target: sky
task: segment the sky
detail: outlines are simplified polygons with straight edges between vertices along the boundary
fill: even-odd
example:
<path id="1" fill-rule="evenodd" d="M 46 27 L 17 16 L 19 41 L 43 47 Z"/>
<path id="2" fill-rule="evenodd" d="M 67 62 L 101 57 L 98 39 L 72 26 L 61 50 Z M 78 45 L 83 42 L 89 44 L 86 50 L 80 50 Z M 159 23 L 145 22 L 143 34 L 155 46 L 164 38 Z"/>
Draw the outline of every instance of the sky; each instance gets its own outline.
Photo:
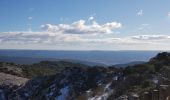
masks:
<path id="1" fill-rule="evenodd" d="M 170 50 L 170 0 L 0 0 L 0 49 L 25 49 L 58 50 Z"/>

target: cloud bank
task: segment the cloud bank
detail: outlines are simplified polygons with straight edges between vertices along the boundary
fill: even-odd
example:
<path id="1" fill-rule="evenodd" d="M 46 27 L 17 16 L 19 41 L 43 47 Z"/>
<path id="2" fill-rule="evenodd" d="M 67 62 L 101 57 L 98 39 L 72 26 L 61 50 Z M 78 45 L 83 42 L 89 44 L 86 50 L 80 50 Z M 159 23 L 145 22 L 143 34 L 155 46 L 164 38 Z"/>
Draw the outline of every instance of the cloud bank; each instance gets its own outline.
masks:
<path id="1" fill-rule="evenodd" d="M 95 17 L 90 17 L 89 20 L 90 21 L 88 25 L 87 22 L 85 20 L 81 20 L 74 22 L 70 24 L 62 24 L 56 25 L 46 24 L 41 26 L 41 28 L 49 32 L 59 33 L 68 34 L 99 34 L 101 33 L 106 34 L 113 33 L 113 30 L 116 29 L 121 28 L 122 26 L 122 24 L 117 22 L 109 22 L 104 24 L 100 24 L 95 21 L 94 18 Z"/>
<path id="2" fill-rule="evenodd" d="M 170 40 L 170 36 L 166 35 L 140 35 L 138 36 L 132 36 L 132 39 L 138 40 L 142 40 L 140 41 L 144 40 L 145 42 L 145 40 L 150 41 L 154 41 L 152 40 L 156 41 L 165 40 Z"/>
<path id="3" fill-rule="evenodd" d="M 122 27 L 122 24 L 117 22 L 110 22 L 102 24 L 98 24 L 95 20 L 94 17 L 90 17 L 87 22 L 85 20 L 81 20 L 74 22 L 70 24 L 60 24 L 56 25 L 48 24 L 42 25 L 41 28 L 45 31 L 33 32 L 0 32 L 0 44 L 6 47 L 7 46 L 9 45 L 14 47 L 20 45 L 24 46 L 28 46 L 28 45 L 33 48 L 33 45 L 37 44 L 37 46 L 47 45 L 44 47 L 57 47 L 69 49 L 77 49 L 81 48 L 86 49 L 92 49 L 90 48 L 98 49 L 103 48 L 104 50 L 107 49 L 111 48 L 126 49 L 146 49 L 150 49 L 155 48 L 153 49 L 161 48 L 165 48 L 170 49 L 169 47 L 170 39 L 170 35 L 137 35 L 133 36 L 117 37 L 114 34 L 114 30 Z"/>
<path id="4" fill-rule="evenodd" d="M 88 34 L 88 36 L 76 34 L 59 34 L 51 32 L 2 32 L 4 33 L 0 33 L 0 43 L 13 43 L 11 44 L 20 43 L 27 44 L 32 43 L 36 43 L 51 44 L 55 45 L 56 44 L 75 43 L 82 44 L 82 43 L 93 44 L 102 44 L 100 43 L 107 44 L 144 44 L 163 43 L 167 44 L 169 40 L 170 43 L 170 36 L 168 35 L 139 35 L 135 36 L 119 37 L 120 38 L 114 37 L 108 37 L 96 38 L 96 36 L 90 36 L 90 38 Z"/>

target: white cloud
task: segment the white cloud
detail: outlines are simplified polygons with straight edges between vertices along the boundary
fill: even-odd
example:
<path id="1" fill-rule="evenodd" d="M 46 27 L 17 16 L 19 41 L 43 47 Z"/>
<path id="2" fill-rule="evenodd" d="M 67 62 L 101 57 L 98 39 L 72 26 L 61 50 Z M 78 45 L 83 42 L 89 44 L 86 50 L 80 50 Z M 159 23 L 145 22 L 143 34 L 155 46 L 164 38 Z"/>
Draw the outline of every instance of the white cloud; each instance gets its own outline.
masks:
<path id="1" fill-rule="evenodd" d="M 28 20 L 32 20 L 34 18 L 30 16 L 29 15 Z"/>
<path id="2" fill-rule="evenodd" d="M 141 26 L 149 26 L 149 24 L 145 23 L 146 24 L 141 24 Z"/>
<path id="3" fill-rule="evenodd" d="M 139 10 L 137 13 L 138 16 L 142 16 L 143 14 L 143 10 Z"/>
<path id="4" fill-rule="evenodd" d="M 166 35 L 140 35 L 136 36 L 132 36 L 131 38 L 137 40 L 146 40 L 150 41 L 154 40 L 155 41 L 166 40 L 170 40 L 170 36 Z"/>
<path id="5" fill-rule="evenodd" d="M 24 46 L 37 44 L 37 46 L 47 45 L 49 47 L 53 47 L 66 48 L 71 49 L 69 48 L 76 49 L 83 48 L 88 49 L 84 46 L 89 46 L 89 49 L 93 48 L 98 49 L 103 48 L 107 49 L 108 48 L 115 48 L 113 47 L 128 49 L 134 49 L 136 48 L 141 49 L 147 47 L 150 49 L 160 47 L 162 48 L 165 47 L 168 49 L 170 40 L 170 35 L 139 35 L 135 36 L 119 37 L 115 37 L 115 35 L 106 33 L 114 33 L 113 30 L 122 27 L 121 23 L 115 22 L 106 23 L 102 24 L 98 24 L 93 18 L 89 18 L 89 19 L 93 19 L 90 24 L 86 24 L 86 20 L 82 20 L 76 21 L 70 24 L 64 24 L 54 25 L 48 24 L 42 25 L 42 28 L 46 31 L 38 32 L 0 32 L 0 44 L 6 46 L 6 45 L 10 45 L 15 46 L 13 45 L 23 44 Z M 143 24 L 140 26 L 144 27 L 148 27 L 150 25 L 148 24 Z M 77 46 L 76 48 L 73 46 Z"/>
<path id="6" fill-rule="evenodd" d="M 122 24 L 117 22 L 112 22 L 103 24 L 99 24 L 95 21 L 93 17 L 89 18 L 91 20 L 93 19 L 92 23 L 88 24 L 87 25 L 85 20 L 81 20 L 74 22 L 70 24 L 61 24 L 55 25 L 47 24 L 40 26 L 43 27 L 41 28 L 50 32 L 58 33 L 69 34 L 95 34 L 102 33 L 106 34 L 109 33 L 113 33 L 113 30 L 116 29 L 121 28 L 122 26 Z"/>
<path id="7" fill-rule="evenodd" d="M 86 35 L 68 34 L 57 33 L 47 32 L 3 32 L 5 33 L 0 33 L 0 43 L 15 44 L 49 44 L 55 46 L 53 45 L 62 44 L 64 45 L 69 44 L 77 44 L 81 45 L 85 44 L 92 45 L 90 44 L 98 45 L 102 45 L 100 44 L 107 45 L 129 45 L 130 43 L 131 47 L 133 45 L 150 44 L 156 44 L 154 45 L 161 44 L 169 44 L 170 40 L 170 36 L 168 35 L 145 35 L 131 36 L 118 38 L 116 37 L 110 37 L 96 38 L 95 36 L 87 37 Z"/>
<path id="8" fill-rule="evenodd" d="M 168 16 L 170 19 L 170 12 L 168 12 Z"/>
<path id="9" fill-rule="evenodd" d="M 89 21 L 94 20 L 94 17 L 92 16 L 90 17 L 89 17 L 88 21 L 89 19 Z"/>
<path id="10" fill-rule="evenodd" d="M 137 29 L 136 33 L 144 33 L 142 34 L 147 33 L 152 31 L 152 30 L 151 26 L 148 24 L 141 24 Z"/>

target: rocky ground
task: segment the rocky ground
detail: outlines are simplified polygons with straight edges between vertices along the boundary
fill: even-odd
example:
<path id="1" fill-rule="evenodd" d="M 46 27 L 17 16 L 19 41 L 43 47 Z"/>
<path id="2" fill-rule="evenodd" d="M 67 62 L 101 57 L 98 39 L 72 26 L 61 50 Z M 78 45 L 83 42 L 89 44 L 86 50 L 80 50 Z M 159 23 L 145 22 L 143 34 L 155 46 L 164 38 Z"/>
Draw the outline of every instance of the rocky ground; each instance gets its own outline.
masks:
<path id="1" fill-rule="evenodd" d="M 11 86 L 9 85 L 16 86 L 14 85 L 19 86 L 24 85 L 29 79 L 21 77 L 20 77 L 13 75 L 2 73 L 0 73 L 0 85 L 7 85 Z"/>
<path id="2" fill-rule="evenodd" d="M 4 100 L 9 99 L 11 98 L 7 98 L 9 94 L 7 93 L 11 93 L 23 86 L 29 81 L 29 79 L 21 77 L 15 76 L 17 75 L 12 75 L 4 73 L 1 72 L 0 75 L 0 100 Z"/>

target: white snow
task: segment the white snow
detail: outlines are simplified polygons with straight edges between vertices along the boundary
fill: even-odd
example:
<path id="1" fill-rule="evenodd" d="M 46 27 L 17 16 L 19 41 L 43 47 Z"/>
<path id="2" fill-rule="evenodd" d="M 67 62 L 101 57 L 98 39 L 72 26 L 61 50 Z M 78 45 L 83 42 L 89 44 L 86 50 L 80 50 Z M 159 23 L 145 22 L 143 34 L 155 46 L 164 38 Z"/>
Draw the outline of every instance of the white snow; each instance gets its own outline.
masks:
<path id="1" fill-rule="evenodd" d="M 113 89 L 110 88 L 111 83 L 109 83 L 104 87 L 104 91 L 102 95 L 96 96 L 93 97 L 88 99 L 89 100 L 107 100 L 108 97 L 112 94 L 113 90 Z"/>
<path id="2" fill-rule="evenodd" d="M 110 85 L 112 84 L 110 83 L 106 85 L 104 89 L 104 92 L 107 92 L 111 90 Z"/>
<path id="3" fill-rule="evenodd" d="M 159 81 L 157 77 L 156 76 L 152 79 L 153 83 L 158 84 Z"/>
<path id="4" fill-rule="evenodd" d="M 117 81 L 118 80 L 118 76 L 114 76 L 116 77 L 113 77 L 113 80 Z"/>
<path id="5" fill-rule="evenodd" d="M 158 84 L 159 80 L 158 82 L 158 79 L 153 79 L 153 82 L 156 84 Z"/>
<path id="6" fill-rule="evenodd" d="M 92 90 L 88 90 L 87 92 L 86 90 L 86 93 L 90 93 L 91 91 Z"/>
<path id="7" fill-rule="evenodd" d="M 66 100 L 69 92 L 69 87 L 67 86 L 61 89 L 60 90 L 61 95 L 58 96 L 54 99 L 57 100 Z"/>

